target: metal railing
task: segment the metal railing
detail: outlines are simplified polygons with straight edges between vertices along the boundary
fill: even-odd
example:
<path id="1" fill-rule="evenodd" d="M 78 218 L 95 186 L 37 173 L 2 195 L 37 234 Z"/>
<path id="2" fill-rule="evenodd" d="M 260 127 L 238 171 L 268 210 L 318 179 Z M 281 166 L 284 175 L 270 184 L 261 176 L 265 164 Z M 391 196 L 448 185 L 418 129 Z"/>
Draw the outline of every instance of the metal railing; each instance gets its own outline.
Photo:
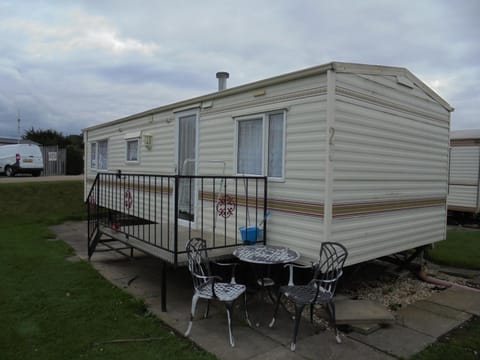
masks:
<path id="1" fill-rule="evenodd" d="M 177 265 L 180 255 L 185 253 L 185 243 L 192 237 L 201 237 L 207 239 L 208 250 L 233 247 L 243 244 L 244 240 L 265 243 L 267 234 L 265 216 L 267 212 L 267 179 L 263 177 L 203 176 L 186 176 L 110 173 L 98 173 L 90 189 L 86 202 L 88 206 L 88 250 L 90 258 L 104 234 Z"/>

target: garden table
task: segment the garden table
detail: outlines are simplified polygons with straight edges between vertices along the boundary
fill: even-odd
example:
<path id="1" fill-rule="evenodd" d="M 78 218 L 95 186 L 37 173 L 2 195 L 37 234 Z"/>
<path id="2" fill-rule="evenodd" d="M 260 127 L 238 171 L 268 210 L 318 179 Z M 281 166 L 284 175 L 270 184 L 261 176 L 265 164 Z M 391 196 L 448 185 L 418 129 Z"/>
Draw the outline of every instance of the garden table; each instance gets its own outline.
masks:
<path id="1" fill-rule="evenodd" d="M 241 261 L 246 262 L 251 264 L 257 284 L 262 292 L 266 289 L 269 297 L 274 304 L 276 301 L 270 290 L 275 284 L 274 280 L 270 276 L 270 269 L 271 265 L 285 264 L 293 262 L 299 259 L 300 255 L 297 251 L 286 247 L 266 245 L 248 245 L 239 247 L 234 250 L 233 255 Z M 267 265 L 266 276 L 259 276 L 256 270 L 256 265 Z M 255 325 L 259 326 L 258 321 Z"/>

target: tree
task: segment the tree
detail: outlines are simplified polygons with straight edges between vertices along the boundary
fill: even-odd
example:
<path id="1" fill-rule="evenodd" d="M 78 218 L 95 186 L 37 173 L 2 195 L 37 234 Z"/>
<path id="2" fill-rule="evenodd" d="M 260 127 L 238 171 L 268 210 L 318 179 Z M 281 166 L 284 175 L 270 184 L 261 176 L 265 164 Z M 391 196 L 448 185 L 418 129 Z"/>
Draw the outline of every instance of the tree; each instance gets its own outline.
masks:
<path id="1" fill-rule="evenodd" d="M 64 148 L 67 144 L 66 138 L 63 134 L 51 129 L 45 130 L 36 130 L 32 127 L 32 129 L 26 130 L 22 138 L 28 140 L 34 141 L 44 146 L 54 146 L 58 145 L 60 148 Z"/>
<path id="2" fill-rule="evenodd" d="M 40 129 L 36 130 L 32 127 L 30 130 L 26 130 L 22 138 L 26 140 L 30 140 L 38 143 L 44 146 L 57 146 L 60 148 L 66 148 L 66 155 L 67 159 L 66 164 L 66 175 L 72 175 L 81 174 L 83 170 L 83 139 L 82 135 L 69 135 L 65 136 L 61 133 L 51 129 L 45 130 Z"/>

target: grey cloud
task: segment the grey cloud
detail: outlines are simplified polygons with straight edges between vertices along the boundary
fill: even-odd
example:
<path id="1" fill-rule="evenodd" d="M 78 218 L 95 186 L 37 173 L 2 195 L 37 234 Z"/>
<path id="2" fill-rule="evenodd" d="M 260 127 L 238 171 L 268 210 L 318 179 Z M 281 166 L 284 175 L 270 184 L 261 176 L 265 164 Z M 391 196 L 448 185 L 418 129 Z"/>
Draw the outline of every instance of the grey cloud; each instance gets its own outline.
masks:
<path id="1" fill-rule="evenodd" d="M 54 128 L 65 133 L 77 133 L 84 127 L 135 113 L 175 101 L 215 91 L 216 87 L 215 72 L 221 70 L 230 71 L 229 87 L 334 60 L 403 66 L 431 85 L 457 109 L 452 115 L 452 128 L 479 127 L 478 92 L 480 85 L 480 48 L 478 44 L 480 3 L 476 0 L 404 2 L 377 0 L 329 2 L 313 0 L 256 2 L 190 1 L 163 2 L 142 0 L 121 3 L 112 0 L 71 2 L 45 1 L 0 2 L 0 135 L 10 132 L 19 106 L 25 127 Z"/>

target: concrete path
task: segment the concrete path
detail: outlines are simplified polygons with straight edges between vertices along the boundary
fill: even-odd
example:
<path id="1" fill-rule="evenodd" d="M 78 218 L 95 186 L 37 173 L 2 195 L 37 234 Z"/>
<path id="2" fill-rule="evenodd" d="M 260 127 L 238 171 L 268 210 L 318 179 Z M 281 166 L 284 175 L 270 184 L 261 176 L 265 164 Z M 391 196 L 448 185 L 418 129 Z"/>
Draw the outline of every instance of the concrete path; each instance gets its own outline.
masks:
<path id="1" fill-rule="evenodd" d="M 46 182 L 67 181 L 84 181 L 84 175 L 70 175 L 48 176 L 44 176 L 34 177 L 28 174 L 19 174 L 12 177 L 8 177 L 0 174 L 0 183 L 14 183 L 37 182 Z"/>
<path id="2" fill-rule="evenodd" d="M 267 325 L 274 307 L 270 304 L 249 303 L 250 318 L 261 324 L 257 327 L 250 328 L 246 325 L 240 301 L 235 310 L 233 324 L 236 347 L 231 349 L 228 339 L 228 330 L 225 310 L 220 305 L 212 306 L 209 318 L 203 320 L 204 304 L 200 303 L 198 307 L 190 338 L 201 347 L 214 354 L 220 359 L 263 359 L 390 359 L 398 357 L 408 357 L 420 351 L 433 342 L 440 336 L 463 323 L 473 315 L 480 315 L 480 292 L 451 288 L 434 295 L 429 299 L 415 303 L 399 311 L 395 322 L 368 335 L 353 332 L 342 336 L 343 343 L 337 344 L 331 330 L 315 329 L 307 320 L 301 321 L 296 352 L 288 350 L 294 323 L 284 309 L 279 312 L 279 318 L 271 330 Z M 93 254 L 91 265 L 108 280 L 138 298 L 143 299 L 151 311 L 162 320 L 181 334 L 186 331 L 193 291 L 190 276 L 186 268 L 170 269 L 167 276 L 167 312 L 161 312 L 160 289 L 160 260 L 135 252 L 135 259 L 126 258 L 113 252 Z M 86 223 L 71 222 L 52 227 L 57 237 L 72 246 L 80 259 L 87 260 L 86 243 Z"/>

